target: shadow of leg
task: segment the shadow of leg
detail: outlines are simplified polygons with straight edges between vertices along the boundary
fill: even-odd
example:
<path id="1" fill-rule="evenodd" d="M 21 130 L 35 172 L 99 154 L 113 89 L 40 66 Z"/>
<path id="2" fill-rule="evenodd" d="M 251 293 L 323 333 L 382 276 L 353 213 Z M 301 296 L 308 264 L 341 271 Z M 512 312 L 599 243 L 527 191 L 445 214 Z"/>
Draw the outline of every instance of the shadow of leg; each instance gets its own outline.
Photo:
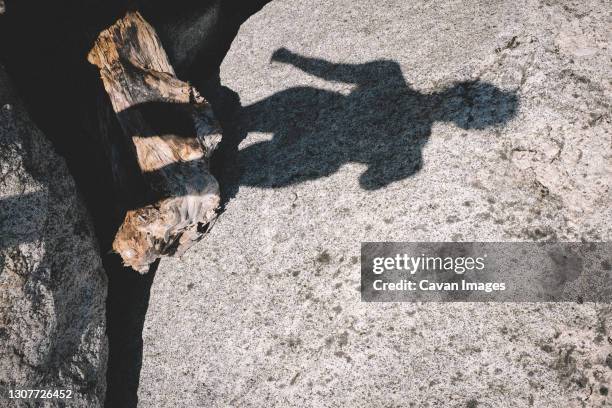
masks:
<path id="1" fill-rule="evenodd" d="M 211 171 L 220 183 L 221 189 L 221 208 L 223 211 L 227 202 L 237 194 L 239 187 L 240 173 L 238 159 L 238 146 L 246 136 L 246 131 L 244 131 L 238 119 L 242 108 L 238 94 L 231 89 L 221 84 L 218 74 L 211 79 L 197 84 L 197 88 L 212 106 L 214 113 L 222 128 L 222 140 L 212 158 L 211 165 Z"/>

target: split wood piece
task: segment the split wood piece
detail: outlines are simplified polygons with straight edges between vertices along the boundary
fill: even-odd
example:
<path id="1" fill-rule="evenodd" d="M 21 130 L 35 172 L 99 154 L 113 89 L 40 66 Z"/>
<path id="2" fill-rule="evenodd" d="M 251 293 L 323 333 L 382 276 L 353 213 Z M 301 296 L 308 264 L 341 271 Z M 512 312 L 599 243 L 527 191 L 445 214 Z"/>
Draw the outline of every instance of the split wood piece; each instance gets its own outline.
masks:
<path id="1" fill-rule="evenodd" d="M 101 32 L 88 56 L 88 60 L 99 68 L 102 80 L 123 133 L 132 140 L 137 162 L 145 183 L 143 203 L 129 210 L 113 241 L 113 250 L 120 254 L 125 264 L 142 273 L 147 272 L 150 264 L 162 256 L 180 255 L 199 239 L 210 223 L 215 220 L 220 202 L 219 184 L 209 171 L 209 158 L 221 139 L 220 127 L 215 119 L 210 105 L 189 84 L 178 79 L 154 30 L 138 12 L 130 12 L 109 28 Z"/>

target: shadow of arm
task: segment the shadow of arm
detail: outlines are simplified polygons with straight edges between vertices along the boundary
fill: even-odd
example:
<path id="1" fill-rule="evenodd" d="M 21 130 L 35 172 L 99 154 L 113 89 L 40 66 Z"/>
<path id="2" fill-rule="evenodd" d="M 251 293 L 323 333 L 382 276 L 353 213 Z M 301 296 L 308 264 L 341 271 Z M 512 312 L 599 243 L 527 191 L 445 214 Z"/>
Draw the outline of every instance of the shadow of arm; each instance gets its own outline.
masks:
<path id="1" fill-rule="evenodd" d="M 360 82 L 360 65 L 350 64 L 339 64 L 330 62 L 322 59 L 316 58 L 306 57 L 291 51 L 285 48 L 280 48 L 273 53 L 271 59 L 272 61 L 290 64 L 307 73 L 329 81 L 332 81 L 356 84 Z"/>

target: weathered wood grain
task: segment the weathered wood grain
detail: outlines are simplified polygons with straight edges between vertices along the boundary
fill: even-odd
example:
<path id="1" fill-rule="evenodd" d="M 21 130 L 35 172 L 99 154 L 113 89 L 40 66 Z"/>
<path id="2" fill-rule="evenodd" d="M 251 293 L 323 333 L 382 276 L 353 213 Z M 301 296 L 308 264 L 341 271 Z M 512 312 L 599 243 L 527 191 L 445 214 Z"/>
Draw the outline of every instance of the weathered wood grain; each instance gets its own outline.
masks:
<path id="1" fill-rule="evenodd" d="M 221 133 L 210 106 L 191 85 L 178 79 L 154 30 L 138 12 L 129 12 L 109 28 L 101 32 L 88 56 L 88 60 L 99 68 L 101 77 L 124 136 L 131 139 L 133 150 L 144 184 L 138 206 L 129 209 L 114 239 L 113 249 L 121 255 L 125 264 L 143 273 L 147 271 L 149 265 L 161 256 L 181 254 L 200 238 L 207 225 L 215 219 L 220 200 L 218 183 L 209 170 L 209 158 L 221 138 Z M 133 191 L 125 191 L 125 197 L 133 196 Z M 123 163 L 112 163 L 120 168 Z"/>

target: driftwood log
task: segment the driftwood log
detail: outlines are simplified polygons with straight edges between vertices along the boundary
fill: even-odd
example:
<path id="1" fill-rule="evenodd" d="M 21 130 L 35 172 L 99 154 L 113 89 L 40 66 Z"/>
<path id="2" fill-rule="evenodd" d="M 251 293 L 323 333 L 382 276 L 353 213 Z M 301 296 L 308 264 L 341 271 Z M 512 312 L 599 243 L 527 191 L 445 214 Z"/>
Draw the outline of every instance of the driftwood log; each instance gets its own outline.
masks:
<path id="1" fill-rule="evenodd" d="M 142 188 L 137 189 L 141 200 L 136 204 L 132 203 L 113 241 L 113 250 L 120 254 L 125 264 L 142 273 L 147 272 L 150 264 L 161 256 L 180 255 L 199 239 L 216 217 L 220 202 L 219 185 L 209 170 L 209 159 L 221 138 L 221 131 L 208 102 L 189 84 L 178 79 L 154 30 L 138 12 L 129 12 L 109 28 L 101 32 L 88 56 L 88 60 L 99 68 L 101 78 L 124 137 L 130 139 L 129 143 L 142 176 Z M 126 196 L 134 195 L 134 191 L 125 191 Z"/>

